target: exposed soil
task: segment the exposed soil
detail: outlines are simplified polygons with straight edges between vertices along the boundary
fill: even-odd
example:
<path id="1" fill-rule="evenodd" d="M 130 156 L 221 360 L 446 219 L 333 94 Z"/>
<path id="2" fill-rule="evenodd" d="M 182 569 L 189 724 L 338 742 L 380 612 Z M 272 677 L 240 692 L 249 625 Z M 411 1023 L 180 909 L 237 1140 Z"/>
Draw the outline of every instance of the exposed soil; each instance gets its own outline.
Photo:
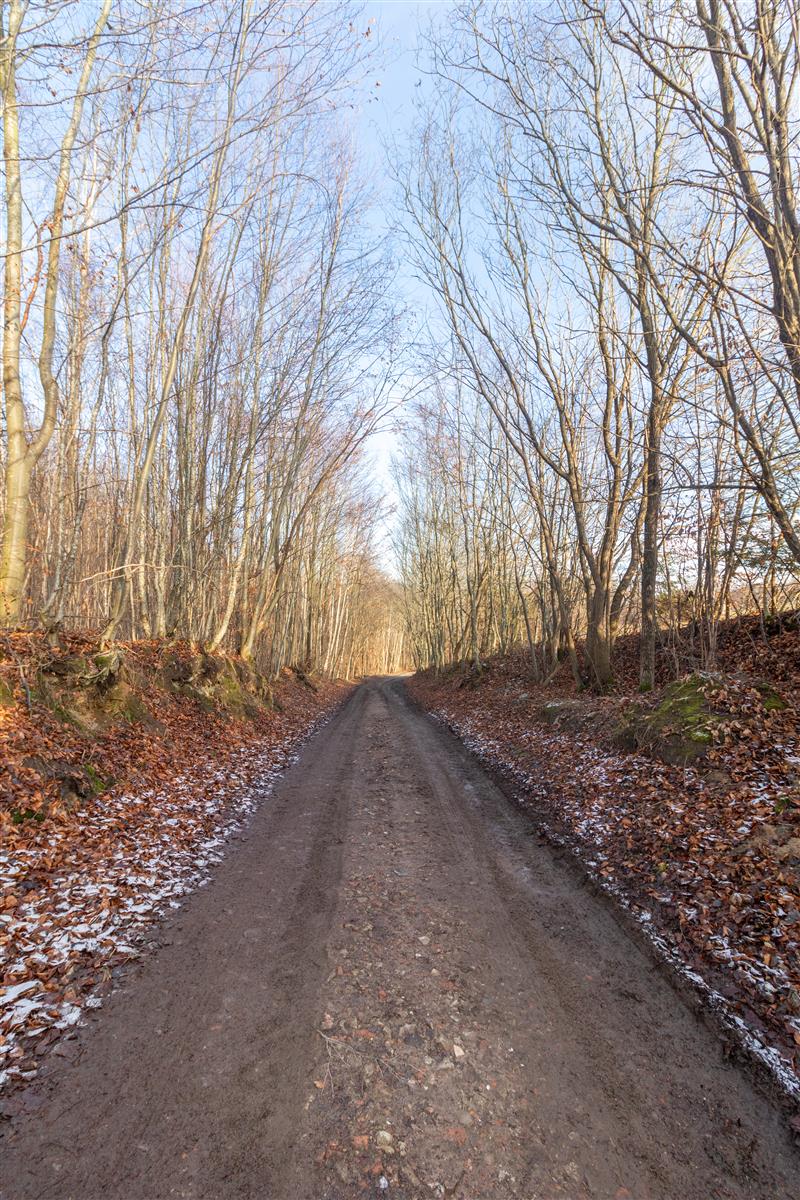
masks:
<path id="1" fill-rule="evenodd" d="M 301 670 L 286 670 L 270 683 L 240 659 L 207 654 L 187 643 L 139 642 L 102 653 L 88 635 L 70 634 L 54 649 L 43 634 L 0 634 L 0 1121 L 16 1089 L 27 1084 L 64 1030 L 80 1018 L 84 1006 L 97 1007 L 149 933 L 157 916 L 199 885 L 222 856 L 225 841 L 266 796 L 271 782 L 290 761 L 299 742 L 353 690 L 350 683 L 311 680 Z"/>
<path id="2" fill-rule="evenodd" d="M 699 974 L 717 995 L 705 995 L 744 1051 L 759 1058 L 795 1108 L 795 1127 L 800 1131 L 800 851 L 800 711 L 797 688 L 779 695 L 766 684 L 741 676 L 689 676 L 641 702 L 612 697 L 562 697 L 545 703 L 520 658 L 495 659 L 477 674 L 420 672 L 408 685 L 413 698 L 438 717 L 512 788 L 515 800 L 541 821 L 550 839 L 569 843 L 587 872 L 657 937 L 677 968 Z M 613 725 L 635 735 L 632 747 L 608 735 Z"/>
<path id="3" fill-rule="evenodd" d="M 5 1200 L 29 1198 L 151 1200 L 163 1197 L 335 1200 L 377 1194 L 383 1176 L 391 1200 L 437 1195 L 476 1200 L 592 1197 L 641 1200 L 788 1199 L 800 1192 L 800 1162 L 778 1117 L 736 1067 L 724 1062 L 715 1037 L 690 1014 L 655 967 L 453 738 L 410 706 L 399 681 L 372 681 L 359 688 L 337 717 L 310 742 L 206 886 L 159 929 L 160 946 L 131 970 L 100 1013 L 72 1037 L 20 1100 L 20 1112 L 5 1123 L 1 1193 Z"/>

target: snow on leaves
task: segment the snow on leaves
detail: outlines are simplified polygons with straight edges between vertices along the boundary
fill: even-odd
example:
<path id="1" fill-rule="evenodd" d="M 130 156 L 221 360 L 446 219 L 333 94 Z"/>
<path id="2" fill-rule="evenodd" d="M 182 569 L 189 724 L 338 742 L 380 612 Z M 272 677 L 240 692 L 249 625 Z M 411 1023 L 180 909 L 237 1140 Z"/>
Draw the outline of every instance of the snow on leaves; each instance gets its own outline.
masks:
<path id="1" fill-rule="evenodd" d="M 774 1067 L 800 1089 L 800 793 L 798 789 L 797 712 L 792 704 L 771 706 L 757 687 L 740 678 L 709 679 L 706 695 L 717 716 L 713 745 L 701 762 L 681 768 L 638 753 L 620 753 L 602 741 L 602 705 L 620 707 L 619 697 L 587 702 L 598 728 L 570 733 L 541 721 L 541 704 L 520 668 L 518 675 L 506 665 L 473 687 L 460 687 L 458 677 L 417 676 L 411 690 L 480 756 L 501 768 L 519 788 L 520 798 L 572 844 L 595 875 L 646 923 L 689 970 L 699 973 L 729 1003 L 738 1020 L 768 1049 Z"/>
<path id="2" fill-rule="evenodd" d="M 182 699 L 163 699 L 158 731 L 142 727 L 111 728 L 93 749 L 107 772 L 116 761 L 129 785 L 108 788 L 69 808 L 48 807 L 46 818 L 4 822 L 0 868 L 0 1087 L 32 1078 L 40 1055 L 59 1042 L 87 1008 L 99 1007 L 123 964 L 140 954 L 154 920 L 169 908 L 179 908 L 182 896 L 205 883 L 228 841 L 271 790 L 276 776 L 291 761 L 296 748 L 342 697 L 342 688 L 327 684 L 315 694 L 297 682 L 284 684 L 282 712 L 267 712 L 255 722 L 220 717 Z M 17 708 L 12 727 L 2 728 L 5 814 L 20 812 L 21 751 L 57 749 L 74 757 L 76 746 L 39 711 L 25 715 Z M 138 757 L 135 771 L 126 769 Z"/>

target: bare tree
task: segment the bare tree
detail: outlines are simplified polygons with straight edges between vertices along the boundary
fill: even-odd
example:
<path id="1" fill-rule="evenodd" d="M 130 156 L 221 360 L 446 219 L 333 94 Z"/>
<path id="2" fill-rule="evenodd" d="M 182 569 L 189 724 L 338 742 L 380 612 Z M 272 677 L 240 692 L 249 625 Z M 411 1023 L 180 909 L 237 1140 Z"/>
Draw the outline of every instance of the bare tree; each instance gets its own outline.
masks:
<path id="1" fill-rule="evenodd" d="M 21 339 L 24 319 L 22 305 L 24 234 L 21 130 L 17 83 L 18 64 L 30 52 L 24 41 L 27 4 L 13 0 L 0 12 L 0 91 L 3 107 L 3 156 L 5 177 L 6 238 L 3 319 L 3 379 L 6 435 L 5 504 L 0 562 L 0 621 L 11 626 L 19 620 L 26 573 L 30 486 L 33 471 L 51 440 L 56 422 L 60 390 L 53 370 L 60 260 L 74 149 L 99 45 L 110 15 L 111 0 L 103 0 L 93 31 L 82 48 L 77 82 L 65 130 L 62 134 L 49 206 L 36 222 L 39 231 L 48 233 L 43 265 L 44 291 L 39 342 L 38 370 L 43 402 L 41 421 L 30 437 L 27 431 L 32 406 L 26 403 L 21 364 Z"/>

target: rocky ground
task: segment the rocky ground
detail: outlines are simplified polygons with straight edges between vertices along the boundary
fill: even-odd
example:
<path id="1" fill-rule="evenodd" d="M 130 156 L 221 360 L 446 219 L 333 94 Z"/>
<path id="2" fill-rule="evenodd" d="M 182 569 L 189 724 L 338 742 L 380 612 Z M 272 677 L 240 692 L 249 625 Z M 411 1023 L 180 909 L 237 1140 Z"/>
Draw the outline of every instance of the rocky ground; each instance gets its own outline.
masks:
<path id="1" fill-rule="evenodd" d="M 360 687 L 338 715 L 312 739 L 215 870 L 213 880 L 164 921 L 158 940 L 85 1027 L 70 1030 L 3 1130 L 3 1200 L 189 1197 L 339 1200 L 383 1194 L 398 1200 L 452 1196 L 467 1200 L 585 1198 L 653 1200 L 787 1200 L 797 1194 L 800 1162 L 781 1117 L 767 1104 L 613 917 L 611 911 L 508 801 L 455 739 L 408 703 L 402 682 L 372 681 Z"/>

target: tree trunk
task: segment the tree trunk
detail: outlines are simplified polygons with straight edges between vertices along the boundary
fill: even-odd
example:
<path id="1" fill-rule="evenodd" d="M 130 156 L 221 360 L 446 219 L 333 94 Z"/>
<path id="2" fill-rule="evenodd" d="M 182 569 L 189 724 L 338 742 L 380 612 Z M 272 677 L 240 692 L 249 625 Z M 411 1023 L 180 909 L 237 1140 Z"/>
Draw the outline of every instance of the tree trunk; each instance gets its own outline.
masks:
<path id="1" fill-rule="evenodd" d="M 647 453 L 645 478 L 646 498 L 641 569 L 641 626 L 640 649 L 640 691 L 651 691 L 655 684 L 655 667 L 657 632 L 656 594 L 658 562 L 658 546 L 661 492 L 660 471 L 660 424 L 655 405 L 652 405 L 649 415 Z"/>

